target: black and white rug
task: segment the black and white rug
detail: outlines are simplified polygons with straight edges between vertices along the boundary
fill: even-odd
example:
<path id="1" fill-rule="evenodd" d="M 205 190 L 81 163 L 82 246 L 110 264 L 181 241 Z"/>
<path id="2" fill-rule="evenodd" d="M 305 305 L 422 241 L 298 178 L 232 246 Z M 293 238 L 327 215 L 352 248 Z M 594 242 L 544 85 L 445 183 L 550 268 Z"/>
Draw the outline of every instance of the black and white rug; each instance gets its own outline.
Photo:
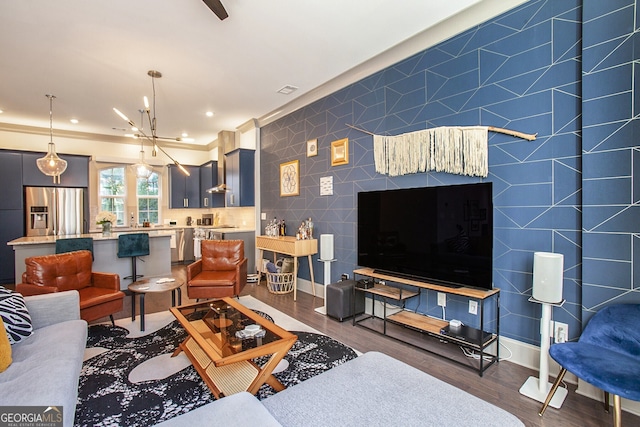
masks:
<path id="1" fill-rule="evenodd" d="M 166 377 L 158 378 L 148 374 L 146 380 L 131 380 L 141 376 L 135 373 L 144 366 L 159 360 L 161 364 L 173 363 L 170 355 L 185 338 L 186 333 L 176 320 L 156 331 L 143 336 L 128 338 L 129 330 L 118 326 L 96 325 L 89 327 L 88 350 L 105 349 L 85 361 L 79 381 L 79 395 L 75 419 L 76 426 L 149 426 L 190 411 L 215 399 L 194 368 L 188 362 Z M 358 356 L 354 350 L 326 336 L 312 332 L 291 331 L 299 337 L 285 358 L 289 365 L 283 370 L 274 374 L 287 388 L 352 359 Z M 274 390 L 265 383 L 256 396 L 263 399 L 273 394 Z"/>

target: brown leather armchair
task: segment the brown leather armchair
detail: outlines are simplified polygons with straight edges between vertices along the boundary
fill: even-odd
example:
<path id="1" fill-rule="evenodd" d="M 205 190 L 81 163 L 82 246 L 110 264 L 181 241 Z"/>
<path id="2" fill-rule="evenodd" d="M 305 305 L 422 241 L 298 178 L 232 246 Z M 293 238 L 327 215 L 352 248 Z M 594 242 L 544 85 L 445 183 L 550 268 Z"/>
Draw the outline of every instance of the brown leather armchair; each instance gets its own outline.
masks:
<path id="1" fill-rule="evenodd" d="M 22 276 L 22 283 L 16 285 L 16 291 L 26 296 L 71 290 L 78 290 L 80 299 L 80 312 L 81 318 L 88 322 L 104 317 L 109 316 L 113 324 L 113 313 L 121 311 L 123 307 L 124 293 L 120 291 L 120 279 L 118 274 L 108 273 L 92 272 L 92 254 L 88 249 L 66 253 L 29 257 L 25 259 L 26 269 Z"/>
<path id="2" fill-rule="evenodd" d="M 244 240 L 201 240 L 201 259 L 187 266 L 187 294 L 190 299 L 205 299 L 238 296 L 246 284 L 247 280 L 247 260 L 244 255 Z"/>

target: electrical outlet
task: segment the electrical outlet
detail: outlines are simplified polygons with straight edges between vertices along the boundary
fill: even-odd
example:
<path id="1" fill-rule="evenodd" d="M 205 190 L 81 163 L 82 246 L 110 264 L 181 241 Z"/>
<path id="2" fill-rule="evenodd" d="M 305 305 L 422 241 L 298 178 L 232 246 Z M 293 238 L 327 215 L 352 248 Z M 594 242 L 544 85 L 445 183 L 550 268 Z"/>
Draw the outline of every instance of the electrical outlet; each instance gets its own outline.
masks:
<path id="1" fill-rule="evenodd" d="M 473 300 L 469 300 L 469 312 L 470 314 L 477 315 L 478 305 L 477 301 Z"/>
<path id="2" fill-rule="evenodd" d="M 267 218 L 266 214 L 267 213 L 263 212 L 261 214 L 261 220 L 266 220 Z"/>
<path id="3" fill-rule="evenodd" d="M 437 304 L 442 307 L 446 307 L 446 294 L 441 292 L 438 292 L 437 296 L 438 300 Z"/>
<path id="4" fill-rule="evenodd" d="M 553 335 L 555 344 L 556 343 L 563 343 L 567 341 L 568 339 L 568 324 L 559 322 L 555 322 L 554 324 Z"/>
<path id="5" fill-rule="evenodd" d="M 347 280 L 349 279 L 349 275 L 347 273 L 343 273 L 341 276 L 341 280 Z"/>

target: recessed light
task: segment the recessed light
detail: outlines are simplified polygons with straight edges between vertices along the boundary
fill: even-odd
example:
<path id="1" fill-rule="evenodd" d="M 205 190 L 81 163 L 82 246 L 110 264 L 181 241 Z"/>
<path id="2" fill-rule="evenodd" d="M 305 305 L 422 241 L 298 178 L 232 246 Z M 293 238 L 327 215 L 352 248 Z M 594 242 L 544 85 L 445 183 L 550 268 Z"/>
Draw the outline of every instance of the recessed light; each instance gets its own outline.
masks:
<path id="1" fill-rule="evenodd" d="M 184 132 L 180 135 L 184 138 L 188 137 L 188 133 L 186 132 Z"/>
<path id="2" fill-rule="evenodd" d="M 79 122 L 79 120 L 74 118 L 70 119 L 70 122 L 73 124 L 78 124 Z"/>
<path id="3" fill-rule="evenodd" d="M 208 111 L 207 113 L 206 111 L 206 116 L 209 117 L 213 117 L 214 115 L 214 113 L 210 111 Z"/>
<path id="4" fill-rule="evenodd" d="M 0 110 L 0 114 L 2 114 L 4 112 L 1 108 Z"/>

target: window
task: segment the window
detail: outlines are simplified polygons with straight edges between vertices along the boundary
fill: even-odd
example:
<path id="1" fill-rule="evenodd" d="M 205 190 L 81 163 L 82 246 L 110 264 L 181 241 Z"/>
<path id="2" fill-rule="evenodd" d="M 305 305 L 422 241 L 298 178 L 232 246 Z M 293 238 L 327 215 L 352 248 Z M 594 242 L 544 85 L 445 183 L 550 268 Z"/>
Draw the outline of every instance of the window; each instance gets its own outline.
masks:
<path id="1" fill-rule="evenodd" d="M 160 192 L 159 185 L 159 177 L 157 173 L 153 172 L 148 179 L 141 178 L 137 178 L 136 191 L 138 211 L 138 223 L 141 224 L 147 221 L 153 224 L 159 223 L 159 196 Z"/>
<path id="2" fill-rule="evenodd" d="M 101 211 L 110 211 L 116 215 L 117 220 L 115 225 L 125 225 L 125 197 L 126 193 L 125 182 L 125 167 L 113 167 L 115 168 L 106 169 L 99 171 L 99 190 Z"/>

